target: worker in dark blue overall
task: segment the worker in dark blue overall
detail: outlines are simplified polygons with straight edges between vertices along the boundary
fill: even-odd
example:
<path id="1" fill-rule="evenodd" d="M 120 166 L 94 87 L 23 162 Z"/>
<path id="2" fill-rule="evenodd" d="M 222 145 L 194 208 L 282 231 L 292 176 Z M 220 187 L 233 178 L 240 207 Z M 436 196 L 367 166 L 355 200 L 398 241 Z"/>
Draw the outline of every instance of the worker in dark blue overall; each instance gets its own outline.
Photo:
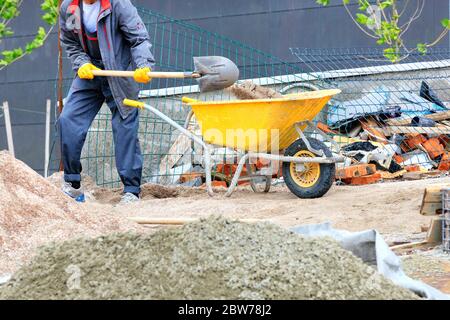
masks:
<path id="1" fill-rule="evenodd" d="M 80 160 L 82 150 L 89 128 L 105 101 L 112 114 L 112 125 L 117 169 L 124 188 L 122 203 L 134 202 L 139 200 L 142 171 L 142 158 L 138 136 L 139 119 L 137 110 L 123 105 L 123 98 L 137 99 L 139 90 L 137 82 L 147 83 L 151 80 L 148 74 L 154 64 L 148 33 L 136 9 L 129 0 L 65 0 L 62 5 L 60 15 L 61 39 L 77 75 L 72 84 L 59 120 L 59 124 L 64 172 L 63 192 L 80 202 L 84 202 L 84 193 L 81 183 L 81 175 L 82 168 Z M 118 70 L 135 70 L 135 79 L 94 77 L 92 71 L 97 69 Z"/>

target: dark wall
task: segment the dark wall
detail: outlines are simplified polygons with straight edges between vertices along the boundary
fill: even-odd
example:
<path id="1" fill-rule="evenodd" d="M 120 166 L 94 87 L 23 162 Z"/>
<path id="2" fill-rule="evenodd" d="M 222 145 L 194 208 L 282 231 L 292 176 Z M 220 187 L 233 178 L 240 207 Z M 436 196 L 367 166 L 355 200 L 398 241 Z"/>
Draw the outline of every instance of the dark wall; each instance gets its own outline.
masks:
<path id="1" fill-rule="evenodd" d="M 289 52 L 289 47 L 327 48 L 374 47 L 373 40 L 362 34 L 349 18 L 338 0 L 332 0 L 329 8 L 323 8 L 316 4 L 314 0 L 175 0 L 134 0 L 136 4 L 166 15 L 198 25 L 203 28 L 229 37 L 288 61 L 296 61 Z M 56 34 L 52 33 L 44 47 L 0 72 L 0 101 L 9 101 L 12 112 L 13 131 L 17 157 L 23 160 L 36 170 L 43 173 L 44 155 L 44 112 L 46 99 L 55 99 L 55 82 L 57 71 L 57 57 Z M 449 1 L 445 0 L 427 1 L 428 4 L 421 17 L 408 32 L 407 41 L 412 44 L 435 38 L 441 31 L 439 21 L 449 16 Z M 38 26 L 42 24 L 40 20 L 39 0 L 26 0 L 23 5 L 21 17 L 14 22 L 15 36 L 5 40 L 0 45 L 0 50 L 14 47 L 30 40 Z M 2 117 L 0 120 L 0 150 L 6 148 L 5 130 Z M 72 77 L 69 65 L 65 65 L 65 78 Z M 445 38 L 440 45 L 449 48 L 449 39 Z"/>

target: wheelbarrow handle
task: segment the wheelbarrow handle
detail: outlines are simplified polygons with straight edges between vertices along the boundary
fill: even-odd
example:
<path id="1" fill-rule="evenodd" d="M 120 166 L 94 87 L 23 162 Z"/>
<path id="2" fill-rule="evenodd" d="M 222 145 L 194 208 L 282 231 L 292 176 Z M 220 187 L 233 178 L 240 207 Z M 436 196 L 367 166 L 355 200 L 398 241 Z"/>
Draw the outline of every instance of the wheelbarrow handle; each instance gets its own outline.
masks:
<path id="1" fill-rule="evenodd" d="M 148 74 L 150 78 L 171 79 L 199 78 L 202 76 L 198 73 L 194 72 L 149 72 Z M 92 70 L 94 76 L 105 77 L 134 77 L 134 71 L 130 71 L 108 70 Z"/>
<path id="2" fill-rule="evenodd" d="M 132 107 L 140 109 L 144 109 L 146 103 L 138 101 L 129 99 L 124 99 L 123 101 L 124 105 L 131 107 Z"/>

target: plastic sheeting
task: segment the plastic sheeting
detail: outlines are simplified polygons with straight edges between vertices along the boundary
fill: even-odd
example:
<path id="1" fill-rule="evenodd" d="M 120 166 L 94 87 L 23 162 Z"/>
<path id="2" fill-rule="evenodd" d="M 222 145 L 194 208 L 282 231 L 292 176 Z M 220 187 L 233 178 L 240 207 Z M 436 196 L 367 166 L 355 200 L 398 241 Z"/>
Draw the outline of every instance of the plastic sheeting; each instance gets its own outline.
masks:
<path id="1" fill-rule="evenodd" d="M 416 94 L 406 91 L 395 90 L 384 86 L 380 86 L 373 91 L 356 100 L 345 101 L 329 107 L 328 125 L 333 128 L 338 128 L 358 119 L 367 117 L 372 115 L 389 114 L 394 106 L 399 108 L 399 112 L 403 115 L 399 119 L 430 114 L 434 112 L 447 111 L 447 109 L 424 98 Z"/>
<path id="2" fill-rule="evenodd" d="M 344 249 L 348 250 L 368 264 L 377 268 L 378 272 L 395 283 L 397 285 L 410 290 L 423 297 L 432 300 L 450 300 L 450 295 L 447 295 L 436 289 L 420 281 L 415 280 L 407 276 L 403 271 L 401 265 L 401 259 L 392 251 L 379 233 L 375 230 L 371 230 L 353 233 L 346 231 L 333 229 L 330 223 L 300 226 L 292 229 L 293 232 L 309 237 L 331 237 L 340 243 Z"/>

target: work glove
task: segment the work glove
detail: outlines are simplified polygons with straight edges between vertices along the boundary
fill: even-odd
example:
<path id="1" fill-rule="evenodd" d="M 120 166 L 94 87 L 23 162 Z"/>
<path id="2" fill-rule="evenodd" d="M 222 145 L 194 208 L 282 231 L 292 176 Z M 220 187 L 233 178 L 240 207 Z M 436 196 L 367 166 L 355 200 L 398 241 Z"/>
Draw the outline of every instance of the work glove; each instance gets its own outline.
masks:
<path id="1" fill-rule="evenodd" d="M 144 84 L 148 83 L 152 80 L 149 76 L 148 73 L 151 72 L 151 68 L 147 67 L 145 68 L 139 68 L 135 70 L 134 75 L 134 80 L 139 83 L 144 83 Z"/>
<path id="2" fill-rule="evenodd" d="M 78 73 L 79 78 L 83 79 L 90 80 L 94 79 L 94 75 L 92 71 L 95 70 L 101 70 L 94 65 L 90 63 L 85 63 L 79 68 Z"/>

